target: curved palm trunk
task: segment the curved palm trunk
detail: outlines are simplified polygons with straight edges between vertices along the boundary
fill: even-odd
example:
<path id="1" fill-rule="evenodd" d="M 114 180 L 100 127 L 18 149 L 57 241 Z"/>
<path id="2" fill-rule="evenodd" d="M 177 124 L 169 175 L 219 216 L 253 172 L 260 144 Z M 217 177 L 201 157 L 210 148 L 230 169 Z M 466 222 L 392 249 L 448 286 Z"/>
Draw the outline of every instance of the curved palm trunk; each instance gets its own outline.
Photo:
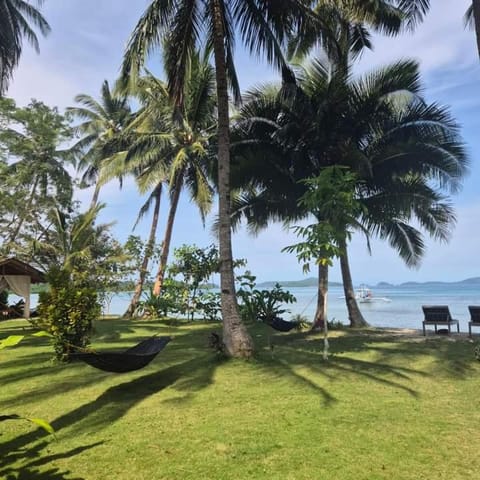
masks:
<path id="1" fill-rule="evenodd" d="M 346 302 L 351 327 L 364 327 L 369 325 L 363 316 L 358 306 L 355 296 L 348 258 L 347 245 L 345 241 L 340 243 L 340 247 L 344 253 L 341 255 L 340 260 L 343 283 Z"/>
<path id="2" fill-rule="evenodd" d="M 90 209 L 92 209 L 96 207 L 98 203 L 98 200 L 101 186 L 100 186 L 98 180 L 95 185 L 95 187 L 94 191 L 90 205 Z"/>
<path id="3" fill-rule="evenodd" d="M 221 289 L 221 298 L 223 325 L 223 341 L 226 354 L 233 357 L 249 358 L 253 355 L 254 347 L 252 339 L 243 323 L 239 314 L 235 289 L 231 237 L 230 198 L 230 152 L 228 86 L 226 71 L 226 64 L 224 38 L 224 28 L 220 0 L 210 0 L 211 11 L 213 12 L 214 32 L 213 44 L 216 76 L 218 111 L 218 179 L 219 201 L 219 245 Z"/>
<path id="4" fill-rule="evenodd" d="M 131 318 L 134 314 L 142 293 L 145 280 L 148 270 L 148 265 L 154 248 L 159 217 L 162 189 L 162 184 L 160 184 L 154 193 L 155 197 L 155 203 L 149 237 L 146 248 L 145 254 L 139 273 L 139 277 L 135 287 L 134 293 L 128 308 L 124 315 L 124 318 Z"/>
<path id="5" fill-rule="evenodd" d="M 319 269 L 318 272 L 319 276 L 318 287 L 317 308 L 312 326 L 312 330 L 323 330 L 327 321 L 328 321 L 327 314 L 328 281 L 328 277 L 329 269 L 328 265 L 319 265 Z"/>
<path id="6" fill-rule="evenodd" d="M 167 222 L 160 260 L 159 267 L 156 276 L 153 289 L 153 295 L 158 296 L 160 295 L 162 289 L 168 258 L 171 240 L 175 218 L 183 182 L 183 170 L 177 176 L 174 187 L 174 190 Z"/>
<path id="7" fill-rule="evenodd" d="M 473 11 L 475 27 L 476 32 L 477 46 L 479 54 L 480 56 L 480 0 L 473 0 Z"/>

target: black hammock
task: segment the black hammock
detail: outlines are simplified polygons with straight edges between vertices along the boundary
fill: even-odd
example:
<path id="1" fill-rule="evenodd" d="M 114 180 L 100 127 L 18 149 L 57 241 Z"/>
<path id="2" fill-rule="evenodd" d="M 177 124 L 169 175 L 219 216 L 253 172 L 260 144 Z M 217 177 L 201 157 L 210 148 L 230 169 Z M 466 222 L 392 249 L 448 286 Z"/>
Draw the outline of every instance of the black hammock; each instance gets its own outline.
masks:
<path id="1" fill-rule="evenodd" d="M 278 331 L 283 332 L 288 332 L 297 326 L 297 323 L 295 322 L 286 321 L 279 317 L 275 317 L 272 321 L 268 323 L 271 327 Z"/>
<path id="2" fill-rule="evenodd" d="M 171 337 L 152 337 L 141 342 L 135 346 L 122 352 L 111 352 L 97 353 L 93 352 L 72 354 L 71 358 L 81 360 L 95 368 L 108 372 L 121 373 L 129 372 L 141 369 L 150 363 L 170 341 Z"/>

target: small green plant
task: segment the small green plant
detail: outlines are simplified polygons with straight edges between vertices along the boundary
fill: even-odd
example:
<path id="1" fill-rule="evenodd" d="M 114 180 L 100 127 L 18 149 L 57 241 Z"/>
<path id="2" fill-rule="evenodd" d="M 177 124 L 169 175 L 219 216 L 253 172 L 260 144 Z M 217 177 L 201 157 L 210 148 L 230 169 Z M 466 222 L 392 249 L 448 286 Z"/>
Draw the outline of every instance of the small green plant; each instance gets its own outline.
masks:
<path id="1" fill-rule="evenodd" d="M 307 330 L 311 328 L 311 324 L 309 321 L 307 316 L 300 314 L 296 314 L 291 317 L 290 321 L 294 323 L 296 323 L 296 330 L 299 331 Z"/>
<path id="2" fill-rule="evenodd" d="M 205 320 L 210 321 L 218 321 L 220 318 L 221 307 L 221 303 L 220 294 L 215 292 L 211 292 L 207 291 L 200 294 L 200 295 L 196 304 L 196 310 L 203 316 Z"/>
<path id="3" fill-rule="evenodd" d="M 159 296 L 153 295 L 153 288 L 143 294 L 143 299 L 139 302 L 135 312 L 135 316 L 147 316 L 151 318 L 161 317 L 165 317 L 173 313 L 177 313 L 184 314 L 187 310 L 188 294 L 184 285 L 180 282 L 167 278 L 164 283 L 161 294 Z"/>
<path id="4" fill-rule="evenodd" d="M 275 284 L 274 288 L 269 290 L 259 290 L 255 288 L 255 283 L 256 277 L 247 271 L 236 279 L 240 282 L 240 287 L 237 292 L 237 294 L 241 301 L 239 306 L 242 317 L 245 321 L 256 321 L 260 320 L 269 323 L 276 317 L 288 311 L 282 305 L 296 302 L 296 298 L 288 291 L 284 290 L 279 283 Z"/>
<path id="5" fill-rule="evenodd" d="M 480 361 L 480 344 L 477 344 L 474 349 L 474 355 L 476 359 L 476 360 Z"/>
<path id="6" fill-rule="evenodd" d="M 52 269 L 48 276 L 51 291 L 39 293 L 39 319 L 31 322 L 37 324 L 53 336 L 53 342 L 57 360 L 68 360 L 69 354 L 75 347 L 84 348 L 88 345 L 93 323 L 101 313 L 101 309 L 95 289 L 77 284 L 64 269 Z"/>

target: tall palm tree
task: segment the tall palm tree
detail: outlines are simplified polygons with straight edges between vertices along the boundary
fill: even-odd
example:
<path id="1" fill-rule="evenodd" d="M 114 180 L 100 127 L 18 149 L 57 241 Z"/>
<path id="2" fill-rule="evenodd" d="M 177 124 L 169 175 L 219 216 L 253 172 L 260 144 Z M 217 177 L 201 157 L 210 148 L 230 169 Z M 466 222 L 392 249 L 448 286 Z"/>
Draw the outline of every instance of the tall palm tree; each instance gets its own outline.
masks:
<path id="1" fill-rule="evenodd" d="M 342 165 L 353 170 L 358 176 L 357 198 L 365 205 L 365 212 L 357 220 L 370 234 L 389 241 L 409 266 L 416 265 L 425 251 L 420 230 L 411 225 L 417 223 L 421 230 L 437 239 L 446 240 L 454 220 L 453 212 L 441 191 L 456 190 L 466 170 L 467 160 L 457 125 L 446 110 L 434 104 L 429 105 L 420 97 L 421 85 L 418 68 L 414 62 L 399 62 L 356 81 L 342 68 L 336 70 L 317 61 L 302 73 L 296 98 L 284 99 L 275 88 L 251 92 L 237 125 L 234 152 L 239 164 L 238 185 L 245 192 L 235 205 L 237 217 L 243 217 L 256 228 L 263 227 L 273 218 L 290 222 L 309 213 L 295 206 L 302 193 L 300 179 L 317 175 L 322 166 Z M 348 261 L 346 242 L 341 242 L 341 264 L 350 323 L 356 327 L 365 323 L 356 303 Z M 320 273 L 320 284 L 325 283 L 326 268 Z M 319 304 L 317 319 L 321 318 L 323 299 Z M 319 288 L 319 297 L 325 294 L 325 288 Z"/>
<path id="2" fill-rule="evenodd" d="M 35 29 L 38 29 L 43 36 L 47 35 L 50 31 L 50 26 L 42 15 L 39 9 L 43 4 L 43 0 L 34 0 L 33 2 L 24 0 L 0 0 L 0 97 L 4 94 L 12 77 L 14 69 L 18 66 L 22 51 L 24 38 L 39 52 L 39 44 Z"/>
<path id="3" fill-rule="evenodd" d="M 137 181 L 141 192 L 150 191 L 152 187 L 160 193 L 162 182 L 168 183 L 170 194 L 170 206 L 160 258 L 159 266 L 155 279 L 153 293 L 158 296 L 162 289 L 168 258 L 176 213 L 182 190 L 187 186 L 192 200 L 198 207 L 203 221 L 209 212 L 212 204 L 213 192 L 208 180 L 208 171 L 210 156 L 210 146 L 215 133 L 215 119 L 214 72 L 208 61 L 208 57 L 201 58 L 198 54 L 191 57 L 185 85 L 185 102 L 179 107 L 175 107 L 168 95 L 165 84 L 151 75 L 141 78 L 135 88 L 135 93 L 143 107 L 126 133 L 134 139 L 125 158 L 126 169 L 135 168 Z"/>
<path id="4" fill-rule="evenodd" d="M 105 80 L 102 84 L 99 101 L 86 94 L 78 94 L 74 100 L 82 106 L 67 108 L 67 112 L 84 121 L 75 128 L 83 136 L 74 147 L 77 150 L 82 149 L 83 153 L 78 164 L 78 169 L 83 170 L 82 183 L 85 186 L 95 185 L 90 207 L 91 209 L 97 205 L 101 186 L 97 179 L 102 160 L 112 155 L 112 146 L 116 137 L 118 137 L 132 119 L 132 115 L 127 96 L 112 93 L 108 81 Z"/>
<path id="5" fill-rule="evenodd" d="M 286 39 L 286 33 L 297 29 L 300 19 L 308 15 L 310 0 L 280 0 L 269 2 L 255 0 L 240 2 L 236 0 L 152 0 L 149 6 L 135 28 L 126 51 L 123 67 L 123 77 L 127 80 L 135 80 L 149 53 L 165 41 L 167 58 L 166 66 L 169 92 L 179 107 L 185 99 L 184 86 L 189 58 L 200 42 L 212 47 L 215 67 L 217 96 L 218 137 L 219 231 L 222 309 L 223 323 L 223 341 L 227 354 L 236 357 L 250 357 L 253 352 L 253 342 L 240 318 L 235 292 L 231 243 L 230 194 L 229 102 L 228 93 L 229 86 L 236 101 L 241 98 L 233 58 L 235 36 L 236 32 L 251 52 L 257 54 L 265 54 L 268 60 L 283 71 L 285 79 L 290 75 L 280 46 Z"/>

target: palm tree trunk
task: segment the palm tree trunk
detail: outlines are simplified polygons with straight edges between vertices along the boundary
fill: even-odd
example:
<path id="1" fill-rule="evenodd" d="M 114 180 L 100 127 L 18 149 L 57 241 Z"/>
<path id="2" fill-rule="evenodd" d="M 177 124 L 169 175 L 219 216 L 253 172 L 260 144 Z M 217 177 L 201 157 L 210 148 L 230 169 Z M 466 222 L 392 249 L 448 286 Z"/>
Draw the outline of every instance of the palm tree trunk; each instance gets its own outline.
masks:
<path id="1" fill-rule="evenodd" d="M 327 307 L 328 285 L 328 277 L 329 269 L 328 265 L 324 265 L 320 264 L 319 266 L 318 275 L 319 273 L 318 287 L 317 308 L 312 326 L 312 330 L 324 330 L 325 324 L 328 320 L 327 315 Z"/>
<path id="2" fill-rule="evenodd" d="M 134 314 L 142 293 L 145 280 L 148 270 L 148 265 L 154 248 L 159 217 L 162 189 L 162 184 L 160 183 L 156 188 L 154 194 L 155 198 L 155 202 L 150 232 L 142 264 L 140 268 L 139 275 L 131 301 L 127 310 L 124 315 L 124 318 L 131 318 Z"/>
<path id="3" fill-rule="evenodd" d="M 219 243 L 222 315 L 223 321 L 223 341 L 226 354 L 233 357 L 249 358 L 253 355 L 254 347 L 252 339 L 243 323 L 239 314 L 235 288 L 231 239 L 230 194 L 230 150 L 228 85 L 226 71 L 226 60 L 224 40 L 224 27 L 220 0 L 210 0 L 211 10 L 213 14 L 214 30 L 213 44 L 216 76 L 218 114 L 218 179 L 219 201 Z"/>
<path id="4" fill-rule="evenodd" d="M 92 209 L 96 207 L 98 203 L 98 200 L 101 186 L 100 185 L 98 181 L 97 181 L 95 185 L 95 187 L 91 202 L 90 207 L 90 209 Z"/>
<path id="5" fill-rule="evenodd" d="M 348 312 L 350 324 L 350 327 L 364 327 L 369 325 L 364 318 L 358 306 L 355 296 L 348 258 L 347 245 L 345 240 L 339 245 L 343 253 L 340 257 L 340 262 L 345 296 Z"/>
<path id="6" fill-rule="evenodd" d="M 25 214 L 19 218 L 19 222 L 10 235 L 6 243 L 7 244 L 14 243 L 21 230 L 22 227 L 25 220 Z M 33 202 L 34 197 L 40 180 L 40 176 L 37 176 L 32 187 L 27 204 L 25 210 L 26 214 L 30 212 Z"/>
<path id="7" fill-rule="evenodd" d="M 182 186 L 184 173 L 182 169 L 178 174 L 176 179 L 168 217 L 159 265 L 153 288 L 153 295 L 158 296 L 160 295 L 162 289 L 168 258 L 170 246 L 174 223 Z"/>
<path id="8" fill-rule="evenodd" d="M 479 54 L 480 56 L 480 0 L 473 0 L 473 11 L 475 27 L 476 32 L 477 46 Z"/>

